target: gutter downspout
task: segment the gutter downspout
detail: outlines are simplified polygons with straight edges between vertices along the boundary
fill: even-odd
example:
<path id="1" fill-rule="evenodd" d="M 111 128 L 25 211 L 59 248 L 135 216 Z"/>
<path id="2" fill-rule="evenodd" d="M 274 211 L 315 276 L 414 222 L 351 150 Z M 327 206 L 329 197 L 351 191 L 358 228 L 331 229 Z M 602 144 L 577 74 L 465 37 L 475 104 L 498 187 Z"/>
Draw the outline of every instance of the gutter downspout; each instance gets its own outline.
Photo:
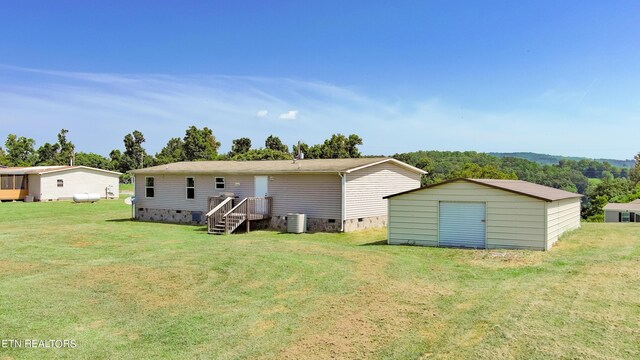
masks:
<path id="1" fill-rule="evenodd" d="M 341 178 L 341 228 L 340 232 L 344 232 L 344 228 L 346 208 L 346 173 L 341 173 L 339 172 L 338 174 Z"/>

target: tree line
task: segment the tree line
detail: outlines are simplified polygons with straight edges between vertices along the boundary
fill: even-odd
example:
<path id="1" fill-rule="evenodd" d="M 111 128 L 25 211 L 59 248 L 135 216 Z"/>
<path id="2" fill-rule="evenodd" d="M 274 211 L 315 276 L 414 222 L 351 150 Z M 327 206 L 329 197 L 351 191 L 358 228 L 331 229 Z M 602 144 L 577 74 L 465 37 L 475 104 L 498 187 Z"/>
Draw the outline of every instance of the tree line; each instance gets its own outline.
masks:
<path id="1" fill-rule="evenodd" d="M 94 153 L 76 152 L 74 144 L 67 140 L 68 129 L 61 129 L 57 136 L 57 142 L 44 144 L 35 149 L 35 139 L 9 134 L 6 138 L 4 150 L 0 145 L 0 165 L 13 166 L 66 165 L 70 164 L 87 166 L 126 173 L 130 170 L 182 161 L 225 160 L 245 161 L 250 160 L 282 160 L 291 159 L 301 153 L 308 159 L 331 158 L 356 158 L 362 156 L 357 147 L 363 144 L 362 138 L 354 134 L 349 135 L 335 134 L 320 144 L 310 145 L 301 142 L 290 149 L 279 137 L 271 135 L 266 138 L 263 147 L 254 148 L 250 139 L 245 137 L 232 140 L 231 152 L 219 153 L 221 144 L 216 138 L 211 129 L 207 127 L 201 128 L 191 126 L 186 129 L 184 137 L 171 137 L 161 151 L 153 155 L 148 153 L 143 145 L 146 140 L 142 132 L 136 130 L 124 136 L 122 149 L 113 149 L 107 157 Z"/>
<path id="2" fill-rule="evenodd" d="M 635 156 L 635 165 L 632 169 L 616 167 L 606 162 L 591 160 L 560 160 L 557 164 L 543 165 L 526 159 L 511 157 L 500 157 L 472 151 L 461 152 L 453 151 L 417 151 L 413 152 L 394 154 L 394 158 L 428 171 L 422 180 L 422 185 L 429 185 L 455 178 L 473 178 L 518 179 L 585 195 L 582 201 L 582 217 L 589 221 L 603 221 L 603 206 L 610 202 L 627 202 L 640 198 L 640 153 Z"/>
<path id="3" fill-rule="evenodd" d="M 12 166 L 59 165 L 75 164 L 122 172 L 124 183 L 129 180 L 128 170 L 182 161 L 223 160 L 281 160 L 292 159 L 301 152 L 308 159 L 357 158 L 362 156 L 358 148 L 363 142 L 362 138 L 354 134 L 349 135 L 335 134 L 321 143 L 312 145 L 301 143 L 290 148 L 277 136 L 271 135 L 266 138 L 263 146 L 255 148 L 249 138 L 244 137 L 232 140 L 230 152 L 220 153 L 221 143 L 217 140 L 211 129 L 189 126 L 182 137 L 170 138 L 160 152 L 151 155 L 144 149 L 145 137 L 138 129 L 124 136 L 123 148 L 111 150 L 108 157 L 93 153 L 76 152 L 74 144 L 67 139 L 68 130 L 62 128 L 57 135 L 57 142 L 44 144 L 36 149 L 34 139 L 12 134 L 7 135 L 4 149 L 0 146 L 0 165 Z M 518 179 L 569 191 L 583 194 L 582 217 L 590 221 L 603 221 L 602 207 L 608 202 L 626 202 L 640 198 L 640 153 L 635 156 L 635 166 L 629 169 L 614 166 L 606 162 L 585 159 L 581 160 L 561 160 L 556 164 L 543 165 L 526 159 L 511 157 L 499 157 L 484 153 L 448 151 L 418 151 L 406 153 L 397 153 L 392 157 L 429 172 L 421 179 L 424 186 L 455 178 L 473 178 Z"/>

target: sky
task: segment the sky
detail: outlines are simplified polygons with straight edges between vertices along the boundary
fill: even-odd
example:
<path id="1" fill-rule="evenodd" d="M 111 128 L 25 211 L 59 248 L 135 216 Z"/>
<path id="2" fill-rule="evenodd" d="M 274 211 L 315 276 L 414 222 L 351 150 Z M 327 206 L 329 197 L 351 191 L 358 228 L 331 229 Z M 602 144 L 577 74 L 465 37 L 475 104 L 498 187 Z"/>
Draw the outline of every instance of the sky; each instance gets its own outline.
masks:
<path id="1" fill-rule="evenodd" d="M 272 133 L 291 146 L 299 140 L 315 145 L 335 133 L 358 134 L 363 138 L 362 154 L 383 155 L 420 150 L 464 150 L 504 152 L 524 151 L 598 158 L 629 159 L 639 152 L 638 129 L 640 119 L 640 2 L 636 1 L 356 1 L 97 1 L 0 1 L 0 140 L 10 133 L 35 138 L 37 145 L 56 141 L 56 132 L 65 127 L 78 150 L 106 155 L 114 148 L 123 148 L 122 137 L 136 129 L 145 134 L 147 152 L 157 153 L 171 137 L 182 137 L 187 126 L 210 127 L 222 145 L 220 152 L 230 151 L 232 138 L 249 137 L 257 148 Z"/>

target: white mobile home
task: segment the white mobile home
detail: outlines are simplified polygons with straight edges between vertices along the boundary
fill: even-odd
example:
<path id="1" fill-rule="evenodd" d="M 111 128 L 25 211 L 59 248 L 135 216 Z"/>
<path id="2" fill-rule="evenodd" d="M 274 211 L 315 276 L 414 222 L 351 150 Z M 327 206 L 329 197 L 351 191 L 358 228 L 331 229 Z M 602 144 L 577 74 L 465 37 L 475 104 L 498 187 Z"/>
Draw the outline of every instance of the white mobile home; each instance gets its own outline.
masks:
<path id="1" fill-rule="evenodd" d="M 74 194 L 85 193 L 94 193 L 99 194 L 101 198 L 119 198 L 119 173 L 105 170 L 82 166 L 36 166 L 34 167 L 14 167 L 0 168 L 0 200 L 21 200 L 30 199 L 34 201 L 66 200 L 72 199 Z"/>
<path id="2" fill-rule="evenodd" d="M 135 217 L 141 220 L 203 224 L 206 220 L 206 214 L 228 198 L 235 199 L 228 205 L 239 206 L 246 198 L 250 206 L 257 207 L 262 219 L 269 219 L 269 226 L 278 229 L 285 229 L 287 213 L 306 213 L 309 231 L 348 231 L 365 228 L 386 226 L 387 208 L 383 196 L 417 187 L 424 171 L 391 158 L 360 158 L 355 159 L 328 159 L 257 161 L 214 161 L 180 162 L 131 171 L 135 178 L 135 192 L 136 196 Z"/>
<path id="3" fill-rule="evenodd" d="M 513 248 L 543 250 L 548 250 L 564 232 L 578 228 L 580 224 L 580 200 L 582 195 L 518 180 L 458 179 L 388 196 L 389 216 L 388 244 L 402 244 L 481 248 Z"/>

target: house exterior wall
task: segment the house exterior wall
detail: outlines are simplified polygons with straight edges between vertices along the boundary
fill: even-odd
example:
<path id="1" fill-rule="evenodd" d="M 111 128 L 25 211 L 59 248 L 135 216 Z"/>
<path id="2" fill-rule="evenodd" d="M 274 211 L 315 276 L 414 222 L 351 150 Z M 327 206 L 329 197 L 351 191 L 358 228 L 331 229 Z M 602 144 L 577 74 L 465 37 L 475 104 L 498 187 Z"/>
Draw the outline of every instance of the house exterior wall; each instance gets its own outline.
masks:
<path id="1" fill-rule="evenodd" d="M 545 250 L 546 226 L 546 210 L 545 201 L 478 184 L 462 181 L 457 181 L 431 188 L 396 196 L 389 199 L 389 229 L 388 244 L 410 244 L 432 246 L 438 246 L 439 236 L 438 228 L 439 206 L 439 201 L 482 202 L 486 203 L 486 216 L 487 248 L 515 248 Z"/>
<path id="2" fill-rule="evenodd" d="M 547 250 L 552 246 L 564 232 L 576 229 L 580 227 L 580 198 L 572 198 L 552 202 L 547 204 Z"/>
<path id="3" fill-rule="evenodd" d="M 40 201 L 41 185 L 40 187 L 41 179 L 41 175 L 35 174 L 30 174 L 29 176 L 28 174 L 28 179 L 29 195 L 34 197 L 34 201 Z"/>
<path id="4" fill-rule="evenodd" d="M 367 218 L 367 223 L 373 223 L 373 218 L 382 217 L 387 217 L 387 200 L 382 198 L 392 194 L 417 188 L 420 184 L 421 174 L 409 170 L 388 162 L 372 166 L 347 174 L 345 202 L 345 220 L 363 218 Z M 386 225 L 375 220 L 375 224 Z"/>
<path id="5" fill-rule="evenodd" d="M 605 222 L 619 222 L 619 215 L 620 211 L 605 210 L 604 212 L 605 216 Z"/>
<path id="6" fill-rule="evenodd" d="M 38 194 L 40 201 L 52 200 L 71 199 L 74 194 L 83 193 L 95 193 L 100 194 L 101 198 L 106 198 L 106 190 L 108 186 L 111 186 L 117 199 L 119 195 L 119 175 L 113 174 L 87 169 L 69 169 L 71 170 L 42 174 L 40 176 L 40 190 Z M 57 179 L 62 179 L 64 182 L 62 187 L 57 186 Z"/>
<path id="7" fill-rule="evenodd" d="M 218 175 L 214 174 L 184 175 L 161 175 L 135 175 L 135 186 L 137 218 L 144 218 L 143 213 L 138 209 L 155 209 L 189 211 L 200 211 L 204 213 L 208 212 L 208 198 L 212 196 L 218 196 L 222 193 L 232 193 L 241 199 L 255 195 L 254 190 L 254 177 L 259 175 Z M 341 180 L 337 174 L 263 174 L 269 177 L 268 188 L 269 196 L 273 197 L 273 204 L 272 213 L 273 217 L 284 217 L 288 213 L 305 213 L 309 218 L 322 219 L 335 219 L 339 223 L 341 215 Z M 145 198 L 145 179 L 149 176 L 153 176 L 155 184 L 155 198 Z M 186 177 L 194 177 L 196 186 L 195 193 L 195 199 L 186 200 Z M 215 189 L 215 177 L 225 177 L 225 190 L 220 190 Z M 167 217 L 172 218 L 182 219 L 180 217 Z"/>

